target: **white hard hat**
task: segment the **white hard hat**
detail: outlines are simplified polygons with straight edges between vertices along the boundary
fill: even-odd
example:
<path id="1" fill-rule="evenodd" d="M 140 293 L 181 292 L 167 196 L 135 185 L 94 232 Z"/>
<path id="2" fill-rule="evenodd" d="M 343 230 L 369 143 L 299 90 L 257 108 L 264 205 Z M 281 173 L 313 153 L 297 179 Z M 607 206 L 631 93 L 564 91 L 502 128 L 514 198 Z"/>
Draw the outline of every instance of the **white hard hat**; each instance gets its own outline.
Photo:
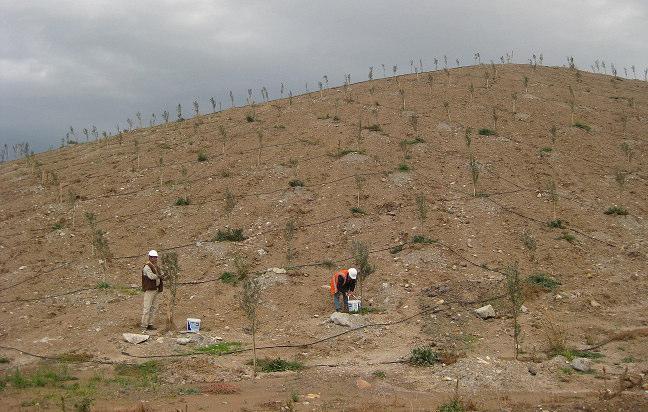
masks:
<path id="1" fill-rule="evenodd" d="M 155 250 L 150 250 L 148 254 L 149 257 L 158 257 L 158 252 Z"/>
<path id="2" fill-rule="evenodd" d="M 355 268 L 351 268 L 348 270 L 350 278 L 352 279 L 356 279 L 357 277 L 357 270 Z"/>

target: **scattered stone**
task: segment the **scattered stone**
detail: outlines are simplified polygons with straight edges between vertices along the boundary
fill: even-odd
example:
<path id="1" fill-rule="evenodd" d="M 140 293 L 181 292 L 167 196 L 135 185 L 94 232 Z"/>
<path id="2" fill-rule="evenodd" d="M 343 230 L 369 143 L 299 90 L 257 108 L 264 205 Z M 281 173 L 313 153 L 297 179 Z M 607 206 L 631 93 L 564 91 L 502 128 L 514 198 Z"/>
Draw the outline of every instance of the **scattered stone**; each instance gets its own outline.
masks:
<path id="1" fill-rule="evenodd" d="M 482 319 L 494 318 L 496 315 L 494 308 L 490 304 L 477 309 L 475 309 L 475 313 Z"/>
<path id="2" fill-rule="evenodd" d="M 572 368 L 578 371 L 583 372 L 588 372 L 590 371 L 592 366 L 592 362 L 590 359 L 586 358 L 574 358 L 571 362 L 570 364 Z"/>
<path id="3" fill-rule="evenodd" d="M 358 378 L 356 381 L 356 386 L 360 389 L 368 389 L 372 387 L 372 385 L 368 382 L 365 380 L 361 378 Z"/>
<path id="4" fill-rule="evenodd" d="M 594 307 L 599 307 L 602 305 L 595 300 L 591 300 L 590 303 L 591 306 Z"/>
<path id="5" fill-rule="evenodd" d="M 537 369 L 535 365 L 532 364 L 528 366 L 528 371 L 532 376 L 536 376 L 537 374 Z"/>
<path id="6" fill-rule="evenodd" d="M 330 315 L 330 321 L 337 325 L 349 327 L 354 328 L 361 326 L 361 320 L 358 315 L 353 315 L 346 313 L 339 312 L 335 312 Z"/>
<path id="7" fill-rule="evenodd" d="M 519 113 L 515 113 L 515 119 L 519 121 L 526 121 L 530 119 L 531 115 L 527 113 L 517 112 Z"/>
<path id="8" fill-rule="evenodd" d="M 306 396 L 306 398 L 311 399 L 316 399 L 320 398 L 320 394 L 308 393 Z"/>
<path id="9" fill-rule="evenodd" d="M 520 308 L 520 309 L 522 313 L 526 313 L 528 312 L 528 308 L 526 306 L 522 305 Z"/>
<path id="10" fill-rule="evenodd" d="M 150 335 L 137 334 L 129 333 L 123 333 L 123 339 L 128 342 L 134 344 L 138 344 L 146 341 L 149 339 Z"/>
<path id="11" fill-rule="evenodd" d="M 269 269 L 269 270 L 277 274 L 286 274 L 286 269 L 282 268 L 274 267 L 272 268 Z"/>
<path id="12" fill-rule="evenodd" d="M 181 345 L 186 345 L 193 341 L 192 340 L 191 338 L 177 338 L 175 342 Z"/>

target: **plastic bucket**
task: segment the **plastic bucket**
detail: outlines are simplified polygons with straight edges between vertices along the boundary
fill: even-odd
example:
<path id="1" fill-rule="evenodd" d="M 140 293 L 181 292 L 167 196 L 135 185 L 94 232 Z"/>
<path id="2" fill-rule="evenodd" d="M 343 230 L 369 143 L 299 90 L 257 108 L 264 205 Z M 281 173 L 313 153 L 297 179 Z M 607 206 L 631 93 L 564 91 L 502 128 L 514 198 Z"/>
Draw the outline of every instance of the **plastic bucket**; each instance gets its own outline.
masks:
<path id="1" fill-rule="evenodd" d="M 357 312 L 360 310 L 361 306 L 361 301 L 359 300 L 349 300 L 348 302 L 348 306 L 349 312 Z"/>
<path id="2" fill-rule="evenodd" d="M 186 327 L 187 332 L 194 333 L 199 333 L 201 321 L 201 319 L 193 318 L 187 318 Z"/>

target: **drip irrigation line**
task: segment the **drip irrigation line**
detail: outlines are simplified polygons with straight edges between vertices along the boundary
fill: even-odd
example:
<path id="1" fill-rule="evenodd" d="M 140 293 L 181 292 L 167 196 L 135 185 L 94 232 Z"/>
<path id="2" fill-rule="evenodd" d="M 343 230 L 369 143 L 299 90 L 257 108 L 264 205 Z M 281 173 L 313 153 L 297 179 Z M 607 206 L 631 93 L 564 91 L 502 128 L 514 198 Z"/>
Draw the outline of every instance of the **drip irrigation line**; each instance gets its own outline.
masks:
<path id="1" fill-rule="evenodd" d="M 41 355 L 33 353 L 17 348 L 8 346 L 0 345 L 0 349 L 11 350 L 30 356 L 45 360 L 61 361 L 61 356 L 55 356 Z M 95 359 L 84 360 L 82 363 L 88 362 L 92 363 L 105 364 L 116 364 L 119 362 L 110 361 L 106 361 Z"/>
<path id="2" fill-rule="evenodd" d="M 45 274 L 50 273 L 56 270 L 67 266 L 67 263 L 64 263 L 64 264 L 56 266 L 47 270 L 26 278 L 21 281 L 6 287 L 0 288 L 0 292 L 10 289 L 24 283 L 28 281 L 39 277 Z M 2 275 L 9 274 L 7 273 L 6 273 Z"/>
<path id="3" fill-rule="evenodd" d="M 82 288 L 58 294 L 41 297 L 33 298 L 18 298 L 11 300 L 4 301 L 0 301 L 0 304 L 12 303 L 17 302 L 32 302 L 44 300 L 54 298 L 65 296 L 82 292 L 86 291 L 95 290 L 98 288 L 94 287 L 85 287 L 87 288 Z"/>

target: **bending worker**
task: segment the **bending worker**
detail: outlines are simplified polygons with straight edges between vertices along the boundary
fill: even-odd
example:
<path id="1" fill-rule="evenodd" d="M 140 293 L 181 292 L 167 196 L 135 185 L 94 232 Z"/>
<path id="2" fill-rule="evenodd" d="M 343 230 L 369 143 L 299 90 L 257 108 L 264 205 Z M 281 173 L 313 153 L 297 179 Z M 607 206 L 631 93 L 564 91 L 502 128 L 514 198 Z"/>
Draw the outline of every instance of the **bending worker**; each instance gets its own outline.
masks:
<path id="1" fill-rule="evenodd" d="M 357 270 L 353 267 L 348 269 L 344 269 L 334 273 L 331 279 L 330 289 L 333 296 L 334 304 L 336 312 L 348 312 L 349 310 L 348 306 L 349 294 L 355 297 L 353 293 L 355 289 L 357 276 Z"/>

